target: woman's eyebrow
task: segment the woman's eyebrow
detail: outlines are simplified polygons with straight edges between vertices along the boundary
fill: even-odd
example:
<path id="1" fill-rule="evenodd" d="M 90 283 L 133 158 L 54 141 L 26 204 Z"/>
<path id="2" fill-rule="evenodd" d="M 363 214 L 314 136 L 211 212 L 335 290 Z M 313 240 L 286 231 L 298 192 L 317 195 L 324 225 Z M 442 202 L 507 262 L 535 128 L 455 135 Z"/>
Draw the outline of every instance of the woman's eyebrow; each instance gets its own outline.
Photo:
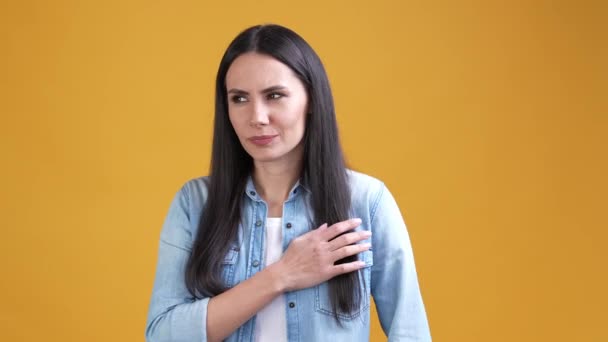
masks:
<path id="1" fill-rule="evenodd" d="M 274 91 L 287 89 L 287 87 L 282 85 L 276 85 L 263 89 L 261 92 L 263 94 L 269 93 Z M 247 95 L 250 94 L 246 91 L 240 89 L 234 88 L 233 88 L 228 91 L 228 93 L 232 93 L 242 95 Z"/>
<path id="2" fill-rule="evenodd" d="M 283 90 L 287 89 L 287 87 L 282 85 L 276 85 L 267 88 L 261 91 L 263 92 L 260 93 L 264 94 L 272 92 L 279 90 Z"/>

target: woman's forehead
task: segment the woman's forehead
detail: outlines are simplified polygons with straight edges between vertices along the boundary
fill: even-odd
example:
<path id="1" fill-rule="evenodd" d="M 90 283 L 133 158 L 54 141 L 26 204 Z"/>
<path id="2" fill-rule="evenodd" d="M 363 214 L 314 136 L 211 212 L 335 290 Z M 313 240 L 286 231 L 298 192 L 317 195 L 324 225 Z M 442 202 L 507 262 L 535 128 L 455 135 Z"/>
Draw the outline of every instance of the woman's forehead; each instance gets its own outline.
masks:
<path id="1" fill-rule="evenodd" d="M 271 56 L 252 52 L 241 55 L 235 59 L 229 68 L 226 75 L 226 85 L 227 89 L 236 88 L 247 92 L 260 90 L 277 85 L 281 85 L 288 88 L 295 86 L 300 81 L 291 68 Z"/>

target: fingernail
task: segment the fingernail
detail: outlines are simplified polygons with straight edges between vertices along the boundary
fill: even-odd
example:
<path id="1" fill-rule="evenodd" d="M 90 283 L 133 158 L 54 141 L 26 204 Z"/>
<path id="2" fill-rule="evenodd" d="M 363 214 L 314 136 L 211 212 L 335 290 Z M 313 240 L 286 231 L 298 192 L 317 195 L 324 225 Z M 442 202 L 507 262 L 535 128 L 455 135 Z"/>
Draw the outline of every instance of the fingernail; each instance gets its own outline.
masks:
<path id="1" fill-rule="evenodd" d="M 371 247 L 371 243 L 363 243 L 362 246 L 369 248 Z"/>
<path id="2" fill-rule="evenodd" d="M 373 232 L 369 231 L 365 230 L 367 231 L 363 231 L 363 235 L 368 237 L 372 235 L 372 233 Z"/>
<path id="3" fill-rule="evenodd" d="M 363 222 L 362 221 L 360 218 L 354 218 L 354 221 L 359 224 Z"/>

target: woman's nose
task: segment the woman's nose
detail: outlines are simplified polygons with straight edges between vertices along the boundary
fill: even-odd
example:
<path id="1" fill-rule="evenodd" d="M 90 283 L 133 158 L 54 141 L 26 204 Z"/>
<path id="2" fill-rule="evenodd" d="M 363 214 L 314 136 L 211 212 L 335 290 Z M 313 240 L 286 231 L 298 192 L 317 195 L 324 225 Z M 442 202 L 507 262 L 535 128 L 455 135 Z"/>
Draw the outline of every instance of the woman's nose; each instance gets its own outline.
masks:
<path id="1" fill-rule="evenodd" d="M 250 125 L 254 126 L 261 125 L 265 125 L 269 123 L 269 114 L 267 106 L 259 101 L 254 101 L 253 103 L 251 117 L 250 121 Z"/>

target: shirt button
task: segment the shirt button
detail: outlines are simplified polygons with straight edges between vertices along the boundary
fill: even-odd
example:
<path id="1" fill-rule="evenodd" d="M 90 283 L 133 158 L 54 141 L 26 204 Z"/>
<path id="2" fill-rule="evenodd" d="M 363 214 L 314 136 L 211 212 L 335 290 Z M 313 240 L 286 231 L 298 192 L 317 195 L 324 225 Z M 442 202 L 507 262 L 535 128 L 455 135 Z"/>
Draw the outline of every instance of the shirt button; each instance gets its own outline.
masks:
<path id="1" fill-rule="evenodd" d="M 293 192 L 293 194 L 296 194 L 297 193 L 297 189 L 296 188 Z"/>
<path id="2" fill-rule="evenodd" d="M 286 226 L 288 229 L 292 227 L 292 224 L 291 223 L 287 223 Z"/>
<path id="3" fill-rule="evenodd" d="M 255 191 L 250 191 L 250 193 L 249 191 L 250 195 L 255 196 L 256 195 Z"/>
<path id="4" fill-rule="evenodd" d="M 256 261 L 253 261 L 252 265 L 255 267 L 259 266 L 259 261 L 255 260 Z"/>
<path id="5" fill-rule="evenodd" d="M 262 225 L 262 221 L 261 220 L 257 220 L 259 221 L 256 221 L 255 226 L 260 227 Z"/>
<path id="6" fill-rule="evenodd" d="M 295 303 L 294 302 L 290 302 L 289 305 L 290 308 L 294 308 L 295 307 Z"/>

